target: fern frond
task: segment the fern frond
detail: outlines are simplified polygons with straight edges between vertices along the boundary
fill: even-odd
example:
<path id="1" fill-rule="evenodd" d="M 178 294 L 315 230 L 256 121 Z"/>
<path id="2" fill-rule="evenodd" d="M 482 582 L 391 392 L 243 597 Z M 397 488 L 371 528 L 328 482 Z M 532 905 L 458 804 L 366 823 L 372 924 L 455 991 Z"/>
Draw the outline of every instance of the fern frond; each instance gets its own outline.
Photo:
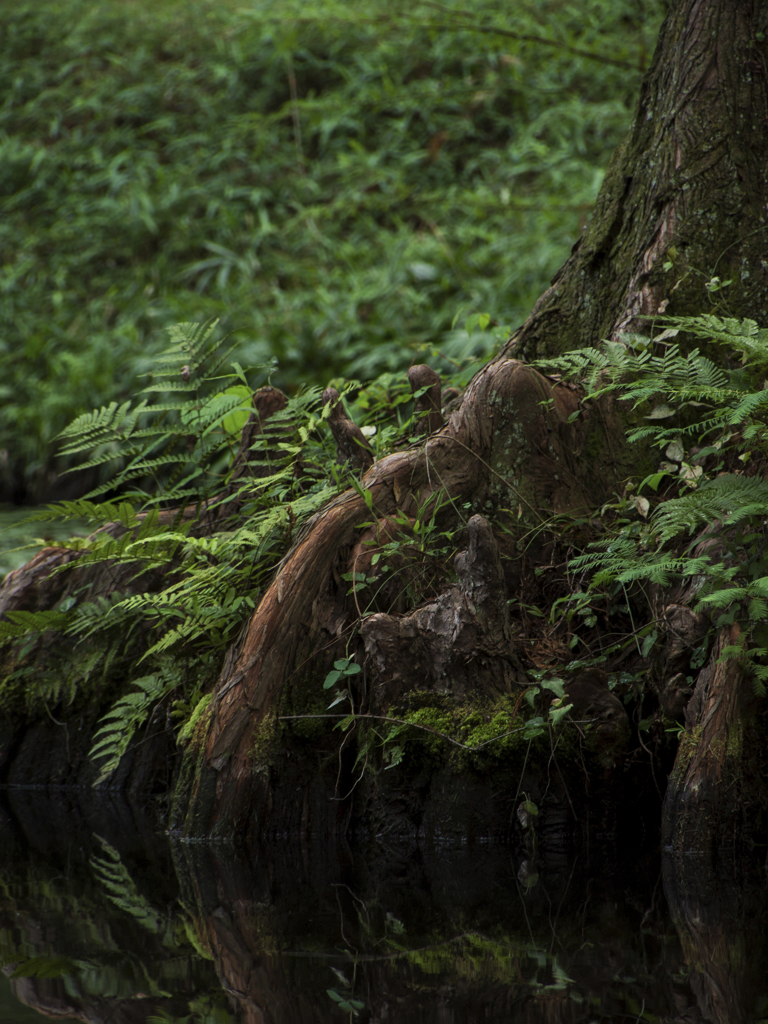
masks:
<path id="1" fill-rule="evenodd" d="M 0 621 L 0 637 L 20 637 L 43 633 L 49 630 L 63 629 L 69 621 L 71 614 L 55 609 L 34 612 L 24 611 L 11 611 L 7 612 L 4 619 Z"/>
<path id="2" fill-rule="evenodd" d="M 136 521 L 136 514 L 133 506 L 126 501 L 95 503 L 85 498 L 72 501 L 63 501 L 51 504 L 25 518 L 24 522 L 36 522 L 65 521 L 79 519 L 89 519 L 99 522 L 118 521 L 125 522 L 123 517 L 127 514 L 133 517 L 131 522 L 124 525 L 134 525 Z"/>
<path id="3" fill-rule="evenodd" d="M 72 612 L 71 620 L 64 629 L 65 634 L 75 636 L 82 640 L 88 639 L 91 635 L 104 631 L 113 626 L 118 625 L 121 617 L 116 611 L 124 598 L 124 594 L 118 590 L 107 596 L 99 595 L 91 600 L 75 606 Z"/>
<path id="4" fill-rule="evenodd" d="M 90 413 L 83 414 L 78 417 L 56 436 L 60 438 L 73 437 L 83 438 L 95 434 L 107 434 L 112 437 L 119 432 L 121 427 L 134 423 L 138 416 L 146 407 L 146 403 L 140 403 L 130 416 L 131 400 L 119 405 L 116 401 Z"/>
<path id="5" fill-rule="evenodd" d="M 730 414 L 728 422 L 732 424 L 740 424 L 746 419 L 764 412 L 765 407 L 768 406 L 768 390 L 763 390 L 742 395 L 738 403 L 733 409 Z"/>
<path id="6" fill-rule="evenodd" d="M 152 384 L 143 387 L 141 394 L 151 394 L 158 393 L 163 394 L 184 393 L 197 395 L 198 389 L 198 383 L 187 382 L 172 382 L 165 382 Z M 153 410 L 168 411 L 173 411 L 177 408 L 183 408 L 186 403 L 170 403 L 152 404 L 150 408 Z M 162 410 L 162 405 L 167 405 L 167 410 Z"/>
<path id="7" fill-rule="evenodd" d="M 750 516 L 768 514 L 768 482 L 758 478 L 724 474 L 702 484 L 693 492 L 665 502 L 654 512 L 654 524 L 658 528 L 661 543 L 686 531 L 690 534 L 700 525 L 719 520 L 728 525 L 733 525 Z"/>
<path id="8" fill-rule="evenodd" d="M 209 357 L 220 345 L 211 340 L 219 322 L 216 318 L 205 323 L 181 322 L 168 328 L 169 343 L 165 350 L 156 357 L 151 375 L 155 377 L 179 377 L 182 366 L 188 366 L 191 380 L 196 378 Z"/>
<path id="9" fill-rule="evenodd" d="M 723 318 L 710 314 L 703 314 L 695 317 L 669 317 L 664 319 L 664 324 L 700 338 L 721 343 L 737 351 L 741 351 L 756 363 L 768 363 L 768 329 L 760 328 L 756 322 L 748 318 L 740 320 L 733 318 Z"/>
<path id="10" fill-rule="evenodd" d="M 94 833 L 95 838 L 102 848 L 103 855 L 92 855 L 89 863 L 97 879 L 105 890 L 108 898 L 121 910 L 133 917 L 139 924 L 152 934 L 160 934 L 165 928 L 164 920 L 158 912 L 139 892 L 129 873 L 123 864 L 119 853 L 106 840 Z"/>
<path id="11" fill-rule="evenodd" d="M 100 727 L 95 734 L 89 755 L 90 759 L 99 762 L 99 775 L 94 785 L 102 784 L 116 770 L 136 731 L 149 717 L 153 709 L 162 698 L 179 684 L 179 677 L 175 674 L 165 671 L 134 679 L 131 685 L 137 687 L 137 691 L 131 692 L 120 698 L 100 720 Z"/>

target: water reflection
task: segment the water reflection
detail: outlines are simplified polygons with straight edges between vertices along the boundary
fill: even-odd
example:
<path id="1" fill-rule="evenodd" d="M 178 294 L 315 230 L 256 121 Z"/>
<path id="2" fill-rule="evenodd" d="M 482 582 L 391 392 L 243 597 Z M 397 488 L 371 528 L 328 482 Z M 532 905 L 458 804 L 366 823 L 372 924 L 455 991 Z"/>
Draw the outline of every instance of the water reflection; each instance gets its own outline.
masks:
<path id="1" fill-rule="evenodd" d="M 405 848 L 380 842 L 310 846 L 286 840 L 245 857 L 229 847 L 177 843 L 154 830 L 141 814 L 120 801 L 98 800 L 68 791 L 51 794 L 16 790 L 3 793 L 0 815 L 0 959 L 7 982 L 0 994 L 0 1021 L 41 1020 L 41 1016 L 118 1024 L 183 1021 L 198 1024 L 307 1024 L 338 1020 L 407 1024 L 482 1024 L 632 1020 L 733 1021 L 761 1016 L 762 943 L 759 912 L 754 936 L 744 928 L 748 908 L 720 885 L 716 894 L 685 890 L 673 864 L 664 875 L 652 854 L 621 866 L 607 850 L 594 850 L 575 860 L 525 865 L 506 847 L 483 844 L 455 847 Z M 675 919 L 668 914 L 665 886 Z"/>

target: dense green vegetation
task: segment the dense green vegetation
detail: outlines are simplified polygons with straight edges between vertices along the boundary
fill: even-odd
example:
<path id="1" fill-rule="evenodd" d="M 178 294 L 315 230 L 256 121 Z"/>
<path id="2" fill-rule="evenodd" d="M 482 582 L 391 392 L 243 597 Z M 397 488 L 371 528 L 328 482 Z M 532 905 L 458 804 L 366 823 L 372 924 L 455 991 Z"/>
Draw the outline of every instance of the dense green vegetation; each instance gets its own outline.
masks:
<path id="1" fill-rule="evenodd" d="M 457 315 L 487 310 L 502 325 L 522 321 L 589 215 L 607 160 L 628 123 L 637 88 L 658 30 L 664 0 L 474 1 L 468 10 L 446 3 L 363 0 L 353 7 L 335 0 L 289 0 L 96 3 L 91 0 L 7 0 L 0 15 L 0 353 L 0 444 L 6 497 L 45 496 L 55 436 L 76 414 L 133 393 L 149 359 L 165 345 L 165 326 L 217 316 L 236 333 L 242 365 L 278 360 L 274 383 L 293 391 L 302 381 L 323 384 L 338 374 L 365 379 L 427 357 L 440 368 L 486 354 L 490 336 L 455 329 Z"/>
<path id="2" fill-rule="evenodd" d="M 553 364 L 584 387 L 584 408 L 610 390 L 633 404 L 643 418 L 628 438 L 659 448 L 658 470 L 626 482 L 618 499 L 575 516 L 551 516 L 536 530 L 555 537 L 564 571 L 541 592 L 532 573 L 523 594 L 509 600 L 510 612 L 529 644 L 543 643 L 558 651 L 559 664 L 531 670 L 524 708 L 520 699 L 486 707 L 476 721 L 470 702 L 443 715 L 403 712 L 404 718 L 361 714 L 353 690 L 361 619 L 378 610 L 414 609 L 450 584 L 465 522 L 476 509 L 437 493 L 412 517 L 392 518 L 401 527 L 377 550 L 371 572 L 343 574 L 357 610 L 338 639 L 347 650 L 299 709 L 303 736 L 335 719 L 343 731 L 364 723 L 359 756 L 397 766 L 414 743 L 445 743 L 486 759 L 568 722 L 562 674 L 618 663 L 634 650 L 633 671 L 612 671 L 610 683 L 639 707 L 664 653 L 655 649 L 664 632 L 654 594 L 687 586 L 702 626 L 679 685 L 692 686 L 719 627 L 739 623 L 741 639 L 724 654 L 739 658 L 757 693 L 764 695 L 768 678 L 768 569 L 763 540 L 768 393 L 762 386 L 768 359 L 768 331 L 749 321 L 707 316 L 670 320 L 657 339 L 637 334 L 567 354 Z M 75 571 L 60 572 L 46 608 L 9 611 L 0 625 L 5 674 L 0 690 L 0 709 L 16 720 L 48 710 L 115 701 L 99 723 L 90 754 L 99 769 L 98 782 L 112 778 L 138 729 L 166 718 L 183 746 L 205 713 L 224 652 L 253 612 L 282 559 L 320 509 L 354 487 L 377 520 L 372 495 L 348 464 L 339 465 L 319 387 L 301 388 L 241 450 L 241 436 L 252 398 L 237 364 L 223 372 L 231 353 L 211 326 L 179 325 L 154 367 L 152 381 L 135 400 L 81 415 L 63 432 L 68 453 L 112 474 L 85 499 L 54 504 L 37 519 L 111 526 L 65 545 L 79 552 Z M 397 391 L 387 377 L 347 392 L 353 414 L 368 426 L 379 458 L 414 438 L 405 383 Z M 720 349 L 721 365 L 672 341 L 680 333 Z M 644 728 L 678 728 L 664 708 L 645 720 Z M 497 527 L 505 531 L 505 509 L 499 509 Z M 112 491 L 120 500 L 93 501 Z"/>

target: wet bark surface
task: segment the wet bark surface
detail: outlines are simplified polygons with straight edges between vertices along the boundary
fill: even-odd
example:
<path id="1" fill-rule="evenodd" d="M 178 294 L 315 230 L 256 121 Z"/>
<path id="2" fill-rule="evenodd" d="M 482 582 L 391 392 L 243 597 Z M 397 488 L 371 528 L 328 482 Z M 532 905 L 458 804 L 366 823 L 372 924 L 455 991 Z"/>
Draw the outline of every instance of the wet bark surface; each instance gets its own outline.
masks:
<path id="1" fill-rule="evenodd" d="M 703 851 L 714 854 L 722 865 L 736 865 L 744 849 L 764 831 L 768 801 L 765 774 L 763 703 L 755 694 L 751 680 L 736 657 L 723 657 L 723 650 L 738 643 L 740 632 L 737 624 L 722 631 L 707 664 L 699 674 L 693 693 L 685 708 L 685 730 L 681 737 L 676 763 L 667 787 L 662 820 L 662 840 L 665 848 L 679 856 Z"/>
<path id="2" fill-rule="evenodd" d="M 663 881 L 664 891 L 690 972 L 690 981 L 695 1000 L 686 1020 L 719 1024 L 737 1024 L 754 1018 L 751 1008 L 759 1001 L 764 982 L 764 973 L 760 965 L 766 949 L 765 930 L 766 896 L 763 865 L 760 858 L 741 855 L 734 858 L 712 857 L 695 850 L 677 851 L 665 853 L 663 861 Z"/>

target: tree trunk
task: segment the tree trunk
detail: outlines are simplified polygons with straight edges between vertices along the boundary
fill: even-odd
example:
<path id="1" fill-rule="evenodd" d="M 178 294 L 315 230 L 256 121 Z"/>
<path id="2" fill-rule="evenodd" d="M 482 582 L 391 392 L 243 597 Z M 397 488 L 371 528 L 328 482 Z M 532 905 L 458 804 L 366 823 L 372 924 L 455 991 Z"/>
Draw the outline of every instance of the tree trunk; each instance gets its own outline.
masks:
<path id="1" fill-rule="evenodd" d="M 510 341 L 516 355 L 529 359 L 595 344 L 622 331 L 648 328 L 643 316 L 697 314 L 706 310 L 764 321 L 768 304 L 768 268 L 765 263 L 768 136 L 768 76 L 766 72 L 768 7 L 764 0 L 674 0 L 661 30 L 653 62 L 643 84 L 633 125 L 610 163 L 591 222 L 521 330 Z M 731 282 L 720 291 L 711 282 Z"/>
<path id="2" fill-rule="evenodd" d="M 546 527 L 552 514 L 587 510 L 608 497 L 622 480 L 637 473 L 637 452 L 626 448 L 620 411 L 608 401 L 572 422 L 580 393 L 542 375 L 525 362 L 649 327 L 643 318 L 713 311 L 767 321 L 766 215 L 768 150 L 768 82 L 766 71 L 768 0 L 675 0 L 664 24 L 652 66 L 644 82 L 633 126 L 611 162 L 591 223 L 525 323 L 468 386 L 460 409 L 422 445 L 376 462 L 361 480 L 361 489 L 346 491 L 316 517 L 285 560 L 238 644 L 232 649 L 176 792 L 173 826 L 193 835 L 263 834 L 276 827 L 331 831 L 347 826 L 350 794 L 358 784 L 351 742 L 317 726 L 326 710 L 322 682 L 333 660 L 345 656 L 365 666 L 364 686 L 354 691 L 355 710 L 372 719 L 390 716 L 405 696 L 426 690 L 457 701 L 512 692 L 527 673 L 523 640 L 504 615 L 506 597 L 524 593 L 535 567 L 546 565 L 554 542 Z M 686 735 L 666 805 L 667 837 L 701 836 L 703 816 L 729 817 L 733 792 L 720 785 L 727 751 L 729 778 L 744 778 L 744 749 L 718 743 L 724 731 L 739 736 L 747 709 L 737 663 L 712 664 L 704 670 L 686 720 Z M 373 518 L 368 540 L 386 533 L 396 516 L 417 519 L 447 500 L 438 515 L 465 543 L 457 585 L 445 584 L 408 614 L 384 610 L 365 618 L 342 578 L 366 560 L 359 529 Z M 488 513 L 495 523 L 496 539 L 489 532 Z M 528 538 L 524 556 L 517 541 Z"/>
<path id="3" fill-rule="evenodd" d="M 690 982 L 701 1016 L 687 1015 L 682 1020 L 709 1022 L 713 1024 L 737 1024 L 758 1018 L 758 1007 L 764 991 L 765 935 L 765 889 L 763 872 L 744 873 L 743 857 L 735 864 L 736 872 L 725 866 L 715 850 L 714 857 L 705 845 L 706 854 L 697 856 L 690 847 L 684 856 L 678 851 L 664 855 L 663 864 L 664 891 L 672 919 L 679 936 Z"/>

